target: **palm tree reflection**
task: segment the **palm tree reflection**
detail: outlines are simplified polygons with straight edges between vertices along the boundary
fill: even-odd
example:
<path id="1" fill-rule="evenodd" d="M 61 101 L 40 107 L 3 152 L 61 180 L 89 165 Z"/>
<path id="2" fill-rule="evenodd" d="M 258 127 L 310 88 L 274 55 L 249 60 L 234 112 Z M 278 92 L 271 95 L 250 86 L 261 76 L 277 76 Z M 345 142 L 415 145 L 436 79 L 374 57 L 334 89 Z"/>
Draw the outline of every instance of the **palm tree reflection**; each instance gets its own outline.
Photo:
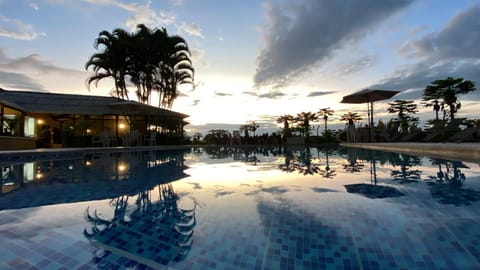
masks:
<path id="1" fill-rule="evenodd" d="M 84 234 L 98 249 L 94 259 L 97 265 L 108 268 L 129 267 L 142 267 L 149 266 L 155 268 L 162 267 L 172 261 L 179 261 L 187 256 L 192 244 L 193 229 L 196 225 L 195 206 L 190 209 L 183 209 L 178 206 L 179 197 L 174 191 L 172 183 L 157 185 L 158 200 L 152 201 L 153 190 L 144 191 L 132 196 L 120 196 L 111 200 L 110 205 L 114 209 L 112 219 L 103 218 L 96 210 L 92 212 L 88 207 L 84 216 L 91 226 L 85 229 Z M 127 262 L 131 265 L 122 265 L 122 262 Z M 127 258 L 117 260 L 118 256 Z"/>
<path id="2" fill-rule="evenodd" d="M 348 163 L 347 164 L 343 164 L 343 169 L 347 172 L 352 173 L 359 172 L 363 170 L 365 166 L 363 162 L 358 160 L 357 148 L 349 147 L 347 149 L 347 159 Z"/>
<path id="3" fill-rule="evenodd" d="M 369 159 L 370 165 L 370 184 L 361 183 L 344 185 L 348 193 L 356 193 L 371 199 L 380 199 L 392 197 L 398 197 L 406 195 L 399 191 L 394 187 L 381 185 L 377 185 L 377 174 L 376 167 L 377 157 L 373 154 L 376 152 L 370 151 L 370 155 Z"/>
<path id="4" fill-rule="evenodd" d="M 457 206 L 464 205 L 470 205 L 472 202 L 480 200 L 480 192 L 469 188 L 462 188 L 466 178 L 465 174 L 461 172 L 460 168 L 464 168 L 468 169 L 468 167 L 460 161 L 451 161 L 440 159 L 432 159 L 432 165 L 438 165 L 438 171 L 436 175 L 430 176 L 427 181 L 432 197 L 437 199 L 441 204 L 452 204 Z"/>
<path id="5" fill-rule="evenodd" d="M 391 156 L 391 164 L 394 166 L 400 166 L 400 170 L 391 170 L 391 175 L 394 181 L 396 181 L 401 184 L 416 182 L 420 180 L 422 171 L 416 170 L 411 169 L 412 166 L 421 164 L 420 158 L 413 156 L 405 154 L 396 154 Z"/>
<path id="6" fill-rule="evenodd" d="M 321 152 L 325 153 L 325 157 L 326 161 L 324 169 L 320 169 L 320 175 L 325 178 L 332 179 L 337 175 L 336 170 L 331 168 L 329 162 L 329 155 L 333 154 L 335 152 L 334 151 L 331 147 L 325 146 L 327 147 L 317 148 L 318 152 L 318 154 Z"/>
<path id="7" fill-rule="evenodd" d="M 304 175 L 312 175 L 320 173 L 320 166 L 319 159 L 312 157 L 311 153 L 310 148 L 306 147 L 297 152 L 290 151 L 286 149 L 284 152 L 285 160 L 284 164 L 280 164 L 278 168 L 285 172 L 291 172 L 296 171 Z"/>

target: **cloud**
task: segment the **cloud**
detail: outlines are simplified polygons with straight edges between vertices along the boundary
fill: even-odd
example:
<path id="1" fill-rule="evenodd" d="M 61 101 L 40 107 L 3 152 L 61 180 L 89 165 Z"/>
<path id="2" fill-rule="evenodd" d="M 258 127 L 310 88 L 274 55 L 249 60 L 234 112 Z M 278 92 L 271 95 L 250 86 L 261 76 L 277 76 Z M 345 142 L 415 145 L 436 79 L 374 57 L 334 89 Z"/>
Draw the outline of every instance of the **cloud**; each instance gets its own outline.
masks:
<path id="1" fill-rule="evenodd" d="M 189 184 L 193 186 L 193 189 L 202 189 L 202 187 L 200 183 L 194 182 L 187 182 L 187 184 Z"/>
<path id="2" fill-rule="evenodd" d="M 141 5 L 136 3 L 126 3 L 116 0 L 83 0 L 83 1 L 91 4 L 102 5 L 109 6 L 107 5 L 112 5 L 133 13 L 126 21 L 125 24 L 130 31 L 135 31 L 138 24 L 144 24 L 150 27 L 163 27 L 171 24 L 175 22 L 175 15 L 172 13 L 164 11 L 157 12 L 150 8 L 151 1 L 148 1 L 145 5 Z"/>
<path id="3" fill-rule="evenodd" d="M 475 5 L 456 15 L 448 22 L 444 29 L 437 33 L 431 33 L 419 40 L 411 42 L 407 42 L 403 48 L 399 52 L 407 57 L 414 57 L 427 58 L 433 60 L 458 59 L 458 58 L 467 59 L 480 59 L 480 50 L 477 49 L 480 42 L 480 36 L 478 30 L 480 27 L 480 5 Z"/>
<path id="4" fill-rule="evenodd" d="M 200 65 L 203 67 L 208 67 L 208 64 L 204 57 L 204 50 L 197 48 L 190 48 L 190 49 L 192 60 L 193 61 L 195 65 Z"/>
<path id="5" fill-rule="evenodd" d="M 259 98 L 276 99 L 286 96 L 286 94 L 285 93 L 277 92 L 275 91 L 261 94 L 257 92 L 253 91 L 243 91 L 242 94 L 243 94 Z"/>
<path id="6" fill-rule="evenodd" d="M 285 96 L 285 94 L 280 92 L 268 92 L 270 93 L 266 93 L 258 95 L 258 98 L 264 98 L 273 99 L 277 99 L 281 97 Z"/>
<path id="7" fill-rule="evenodd" d="M 334 1 L 302 0 L 293 2 L 270 2 L 266 5 L 268 25 L 263 29 L 265 45 L 257 59 L 257 69 L 254 80 L 256 86 L 269 85 L 282 86 L 296 76 L 308 71 L 315 65 L 325 61 L 337 50 L 356 43 L 374 30 L 375 26 L 410 4 L 413 0 L 402 1 L 392 0 L 381 1 L 371 0 L 351 0 L 348 5 L 341 1 Z"/>
<path id="8" fill-rule="evenodd" d="M 40 36 L 45 36 L 45 33 L 39 33 L 35 31 L 32 26 L 21 21 L 16 19 L 11 19 L 4 16 L 0 15 L 0 37 L 4 37 L 21 40 L 33 40 Z"/>
<path id="9" fill-rule="evenodd" d="M 51 90 L 58 90 L 62 91 L 69 90 L 85 90 L 85 80 L 88 74 L 86 72 L 59 67 L 42 58 L 40 55 L 34 54 L 23 57 L 12 59 L 6 56 L 3 50 L 0 47 L 0 87 L 4 87 L 8 89 L 25 90 L 38 90 L 42 91 Z M 73 85 L 81 89 L 66 89 L 66 87 L 70 87 Z"/>
<path id="10" fill-rule="evenodd" d="M 34 3 L 35 2 L 31 2 L 29 3 L 29 7 L 30 7 L 36 11 L 40 10 L 39 9 L 39 8 L 38 4 Z"/>
<path id="11" fill-rule="evenodd" d="M 198 99 L 196 99 L 191 102 L 193 103 L 188 106 L 197 106 L 200 102 L 200 100 Z"/>
<path id="12" fill-rule="evenodd" d="M 0 87 L 9 90 L 27 90 L 25 89 L 36 90 L 45 91 L 41 85 L 30 78 L 26 75 L 18 73 L 2 71 L 0 69 Z"/>
<path id="13" fill-rule="evenodd" d="M 171 5 L 178 6 L 182 6 L 184 4 L 184 0 L 171 0 L 169 1 L 173 4 Z"/>
<path id="14" fill-rule="evenodd" d="M 257 93 L 253 91 L 243 91 L 242 94 L 243 94 L 256 97 L 258 96 L 258 93 Z"/>
<path id="15" fill-rule="evenodd" d="M 367 55 L 360 58 L 358 58 L 352 61 L 340 63 L 335 70 L 336 70 L 337 75 L 342 76 L 348 76 L 356 73 L 362 70 L 367 69 L 371 67 L 376 63 L 377 57 L 374 55 Z"/>
<path id="16" fill-rule="evenodd" d="M 480 5 L 475 5 L 459 13 L 451 19 L 441 31 L 434 33 L 429 33 L 418 40 L 410 41 L 405 44 L 399 52 L 406 57 L 414 57 L 420 60 L 413 64 L 404 66 L 398 69 L 392 74 L 375 85 L 371 88 L 381 88 L 403 90 L 422 90 L 433 81 L 439 79 L 443 79 L 447 77 L 460 77 L 480 83 L 480 50 L 477 48 L 480 43 L 480 37 L 478 30 L 480 27 Z M 421 97 L 422 91 L 410 91 L 405 94 L 408 97 Z"/>
<path id="17" fill-rule="evenodd" d="M 214 94 L 216 96 L 224 97 L 227 96 L 232 96 L 232 94 L 226 93 L 215 91 Z"/>
<path id="18" fill-rule="evenodd" d="M 143 24 L 147 25 L 151 27 L 163 27 L 171 24 L 175 22 L 175 15 L 171 13 L 163 11 L 158 13 L 151 9 L 150 8 L 150 2 L 146 5 L 126 4 L 118 5 L 127 10 L 134 12 L 135 13 L 126 20 L 126 25 L 129 29 L 133 31 L 138 24 Z M 127 5 L 128 9 L 123 7 Z"/>
<path id="19" fill-rule="evenodd" d="M 335 91 L 312 91 L 314 92 L 310 92 L 307 96 L 308 97 L 315 97 L 320 96 L 327 95 L 335 93 Z"/>
<path id="20" fill-rule="evenodd" d="M 183 23 L 178 27 L 178 31 L 181 33 L 186 33 L 186 34 L 202 38 L 204 38 L 201 28 L 197 24 L 193 23 L 187 24 L 188 23 Z"/>
<path id="21" fill-rule="evenodd" d="M 46 60 L 42 59 L 40 55 L 36 54 L 32 54 L 24 57 L 20 57 L 15 59 L 10 59 L 6 57 L 0 48 L 1 55 L 0 60 L 0 69 L 5 70 L 18 70 L 26 73 L 33 74 L 45 74 L 54 72 L 67 73 L 71 72 L 75 73 L 78 72 L 77 70 L 67 69 L 56 66 Z"/>

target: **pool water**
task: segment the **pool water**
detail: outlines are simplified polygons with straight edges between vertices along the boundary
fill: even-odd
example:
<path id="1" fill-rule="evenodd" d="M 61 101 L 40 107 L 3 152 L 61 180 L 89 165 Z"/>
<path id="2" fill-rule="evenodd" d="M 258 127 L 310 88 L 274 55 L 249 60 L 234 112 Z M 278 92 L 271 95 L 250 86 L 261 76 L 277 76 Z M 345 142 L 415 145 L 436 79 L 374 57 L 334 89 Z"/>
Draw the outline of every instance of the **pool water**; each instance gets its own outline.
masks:
<path id="1" fill-rule="evenodd" d="M 480 167 L 474 163 L 348 148 L 317 147 L 225 148 L 195 148 L 183 150 L 86 152 L 68 158 L 48 155 L 19 159 L 1 159 L 0 228 L 0 269 L 364 269 L 480 269 Z"/>

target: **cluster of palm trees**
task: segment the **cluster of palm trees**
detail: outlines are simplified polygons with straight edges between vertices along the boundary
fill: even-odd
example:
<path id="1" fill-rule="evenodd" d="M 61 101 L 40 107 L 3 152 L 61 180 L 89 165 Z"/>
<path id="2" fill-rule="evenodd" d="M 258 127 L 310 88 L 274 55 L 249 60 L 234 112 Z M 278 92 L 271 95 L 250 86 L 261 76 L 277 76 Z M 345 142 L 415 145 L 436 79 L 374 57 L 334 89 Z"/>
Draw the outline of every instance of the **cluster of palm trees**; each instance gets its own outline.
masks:
<path id="1" fill-rule="evenodd" d="M 436 80 L 426 87 L 424 91 L 423 99 L 425 106 L 432 106 L 436 116 L 435 121 L 439 122 L 439 111 L 443 112 L 443 117 L 442 121 L 448 120 L 453 121 L 457 112 L 461 108 L 461 104 L 458 99 L 457 95 L 469 93 L 476 90 L 474 82 L 460 78 L 455 78 L 449 77 L 443 80 Z M 325 134 L 328 135 L 327 120 L 333 115 L 334 111 L 329 108 L 323 108 L 316 112 L 302 112 L 294 116 L 288 114 L 280 116 L 276 119 L 278 123 L 283 124 L 282 132 L 284 136 L 289 136 L 294 132 L 300 132 L 306 137 L 310 136 L 311 123 L 318 120 L 323 117 Z M 418 112 L 417 106 L 414 101 L 402 100 L 396 100 L 388 104 L 391 106 L 386 110 L 390 113 L 395 113 L 399 116 L 391 120 L 399 123 L 399 128 L 400 133 L 405 134 L 412 131 L 419 122 L 419 118 L 412 115 Z M 362 119 L 358 113 L 349 112 L 342 115 L 340 120 L 352 123 L 360 122 Z"/>
<path id="2" fill-rule="evenodd" d="M 92 55 L 85 65 L 87 71 L 91 68 L 94 73 L 88 80 L 89 87 L 93 82 L 97 86 L 99 81 L 108 78 L 113 80 L 114 86 L 110 95 L 126 100 L 130 99 L 128 86 L 133 85 L 137 101 L 151 105 L 152 93 L 156 93 L 158 97 L 158 106 L 164 108 L 171 108 L 173 102 L 178 95 L 177 87 L 182 84 L 193 84 L 194 78 L 194 70 L 191 59 L 191 54 L 186 41 L 181 37 L 176 35 L 170 36 L 165 28 L 157 29 L 151 29 L 141 23 L 133 34 L 121 29 L 116 29 L 111 32 L 101 31 L 93 46 L 100 51 Z"/>
<path id="3" fill-rule="evenodd" d="M 334 115 L 334 110 L 327 108 L 323 108 L 316 112 L 303 112 L 299 113 L 295 116 L 288 114 L 280 116 L 276 119 L 278 124 L 283 124 L 282 132 L 284 136 L 290 136 L 294 132 L 300 132 L 303 136 L 308 137 L 310 136 L 311 127 L 311 123 L 321 119 L 323 119 L 324 123 L 324 135 L 327 136 L 329 135 L 328 125 L 328 121 L 329 117 Z M 351 120 L 355 123 L 363 119 L 356 113 L 348 112 L 341 116 L 340 120 L 347 121 Z"/>
<path id="4" fill-rule="evenodd" d="M 248 137 L 250 131 L 254 133 L 253 134 L 254 138 L 256 134 L 256 130 L 260 127 L 259 124 L 254 121 L 252 121 L 240 126 L 239 128 L 241 132 L 243 132 L 245 137 Z"/>
<path id="5" fill-rule="evenodd" d="M 446 79 L 434 81 L 424 89 L 423 100 L 426 106 L 432 106 L 435 113 L 435 120 L 439 121 L 439 111 L 443 112 L 443 120 L 446 120 L 448 114 L 450 121 L 453 121 L 457 112 L 461 108 L 461 104 L 459 101 L 457 96 L 461 94 L 466 94 L 476 90 L 474 81 L 464 80 L 464 78 L 459 78 L 447 77 Z"/>
<path id="6" fill-rule="evenodd" d="M 325 125 L 325 131 L 327 131 L 327 121 L 329 116 L 333 115 L 334 111 L 329 108 L 324 108 L 319 110 L 319 112 L 300 112 L 295 116 L 288 114 L 280 116 L 276 119 L 278 124 L 283 124 L 282 132 L 284 136 L 288 137 L 294 132 L 298 131 L 302 133 L 306 137 L 310 136 L 311 123 L 318 120 L 320 116 L 323 116 Z"/>
<path id="7" fill-rule="evenodd" d="M 453 128 L 457 130 L 459 123 L 467 124 L 476 120 L 456 119 L 455 116 L 461 106 L 458 95 L 469 93 L 476 90 L 474 82 L 460 78 L 447 77 L 446 79 L 433 81 L 430 85 L 426 86 L 423 93 L 423 104 L 427 107 L 432 107 L 435 114 L 435 118 L 427 122 L 435 128 L 445 128 L 448 123 L 452 124 Z M 417 105 L 413 100 L 398 100 L 398 99 L 388 104 L 391 106 L 386 110 L 390 113 L 396 113 L 398 117 L 391 119 L 393 126 L 398 126 L 398 131 L 402 134 L 415 133 L 418 129 L 419 118 L 413 115 L 418 112 Z M 438 117 L 440 112 L 442 112 L 442 118 Z"/>

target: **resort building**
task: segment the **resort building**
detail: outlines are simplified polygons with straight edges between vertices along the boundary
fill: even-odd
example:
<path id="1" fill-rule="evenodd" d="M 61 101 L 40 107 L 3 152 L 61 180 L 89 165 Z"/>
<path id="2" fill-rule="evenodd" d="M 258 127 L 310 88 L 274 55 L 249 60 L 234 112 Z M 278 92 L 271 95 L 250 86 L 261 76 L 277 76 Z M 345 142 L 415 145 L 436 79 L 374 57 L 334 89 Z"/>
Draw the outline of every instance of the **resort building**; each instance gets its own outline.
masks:
<path id="1" fill-rule="evenodd" d="M 0 121 L 1 125 L 0 136 L 0 150 L 32 149 L 38 147 L 78 147 L 101 146 L 131 146 L 181 143 L 183 139 L 183 127 L 188 123 L 184 120 L 188 115 L 132 101 L 124 100 L 113 97 L 21 91 L 8 91 L 0 88 Z"/>

